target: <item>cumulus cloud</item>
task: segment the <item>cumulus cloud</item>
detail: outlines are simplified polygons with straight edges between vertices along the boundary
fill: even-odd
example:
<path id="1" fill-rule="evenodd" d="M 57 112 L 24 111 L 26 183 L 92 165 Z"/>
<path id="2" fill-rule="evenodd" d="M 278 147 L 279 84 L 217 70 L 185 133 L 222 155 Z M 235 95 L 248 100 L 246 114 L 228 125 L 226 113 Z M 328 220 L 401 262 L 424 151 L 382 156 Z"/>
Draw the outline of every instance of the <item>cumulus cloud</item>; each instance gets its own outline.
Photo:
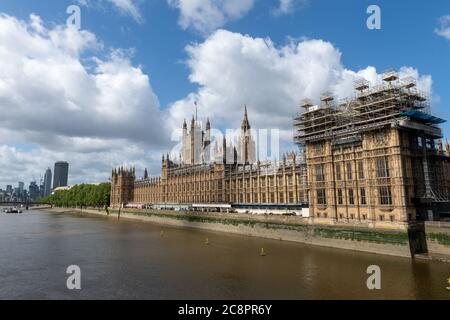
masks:
<path id="1" fill-rule="evenodd" d="M 354 81 L 359 78 L 367 78 L 373 85 L 381 79 L 375 67 L 369 66 L 361 70 L 350 70 L 343 65 L 340 51 L 330 43 L 322 40 L 291 41 L 288 45 L 278 47 L 270 39 L 256 38 L 219 29 L 202 43 L 192 44 L 187 47 L 189 57 L 187 64 L 190 69 L 190 81 L 198 85 L 199 89 L 171 105 L 169 121 L 172 127 L 179 127 L 185 117 L 189 119 L 193 113 L 194 101 L 198 102 L 199 114 L 212 119 L 212 125 L 221 129 L 239 127 L 245 103 L 248 107 L 250 120 L 254 128 L 269 129 L 276 128 L 281 130 L 281 137 L 291 149 L 293 116 L 300 111 L 299 102 L 305 98 L 311 98 L 318 102 L 321 92 L 332 91 L 338 99 L 352 95 Z M 416 69 L 403 67 L 400 71 L 401 76 L 413 76 L 418 79 L 420 88 L 426 91 L 431 91 L 431 76 L 420 76 Z"/>
<path id="2" fill-rule="evenodd" d="M 439 27 L 435 29 L 435 33 L 449 40 L 450 40 L 450 14 L 439 18 Z"/>
<path id="3" fill-rule="evenodd" d="M 192 117 L 196 101 L 201 117 L 210 117 L 213 127 L 222 129 L 239 127 L 246 103 L 253 128 L 280 128 L 282 140 L 292 148 L 292 118 L 299 110 L 298 104 L 304 98 L 317 99 L 323 91 L 332 91 L 339 99 L 352 94 L 353 80 L 363 77 L 375 84 L 379 79 L 379 72 L 372 66 L 359 70 L 350 70 L 343 65 L 340 51 L 330 43 L 322 40 L 293 40 L 279 47 L 269 39 L 257 38 L 219 29 L 202 42 L 190 44 L 186 49 L 188 56 L 186 63 L 190 70 L 189 80 L 199 87 L 184 98 L 172 103 L 163 111 L 151 86 L 149 76 L 131 62 L 129 52 L 122 50 L 105 51 L 102 44 L 93 33 L 60 26 L 47 27 L 38 16 L 32 15 L 27 22 L 2 14 L 0 18 L 0 61 L 6 61 L 0 70 L 0 180 L 2 184 L 31 180 L 57 160 L 67 160 L 71 163 L 70 183 L 105 181 L 109 176 L 111 167 L 122 164 L 135 165 L 140 173 L 147 165 L 153 174 L 159 173 L 161 151 L 169 149 L 170 132 L 181 127 L 183 119 Z M 399 73 L 417 78 L 421 89 L 431 92 L 432 80 L 430 76 L 422 75 L 415 68 L 403 67 Z"/>
<path id="4" fill-rule="evenodd" d="M 104 181 L 112 163 L 117 164 L 124 162 L 126 158 L 132 160 L 136 152 L 129 152 L 129 145 L 142 150 L 166 148 L 168 139 L 161 121 L 162 114 L 157 97 L 152 89 L 149 77 L 138 67 L 134 67 L 126 50 L 104 51 L 102 45 L 93 33 L 64 26 L 46 27 L 38 16 L 31 15 L 29 21 L 22 21 L 8 15 L 0 14 L 0 60 L 5 62 L 0 69 L 0 119 L 2 151 L 0 158 L 0 180 L 12 182 L 29 171 L 40 172 L 57 159 L 68 160 L 72 165 L 72 173 L 81 172 L 89 173 L 85 179 L 102 176 Z M 22 163 L 27 169 L 14 170 L 10 163 Z M 27 144 L 24 150 L 11 146 Z"/>
<path id="5" fill-rule="evenodd" d="M 229 21 L 239 19 L 252 9 L 254 4 L 254 0 L 166 0 L 171 7 L 178 9 L 180 13 L 179 22 L 180 26 L 184 29 L 192 28 L 194 30 L 202 34 L 206 35 L 218 28 L 224 26 Z"/>

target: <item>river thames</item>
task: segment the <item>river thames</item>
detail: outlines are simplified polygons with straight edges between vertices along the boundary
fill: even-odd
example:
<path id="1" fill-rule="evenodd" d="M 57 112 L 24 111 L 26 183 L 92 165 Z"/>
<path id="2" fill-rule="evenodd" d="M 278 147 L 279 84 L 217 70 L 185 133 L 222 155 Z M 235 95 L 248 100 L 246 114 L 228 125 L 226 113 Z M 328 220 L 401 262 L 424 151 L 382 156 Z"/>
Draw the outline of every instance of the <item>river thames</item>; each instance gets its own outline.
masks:
<path id="1" fill-rule="evenodd" d="M 0 214 L 0 299 L 450 299 L 450 292 L 445 290 L 446 279 L 450 277 L 450 264 L 427 261 L 414 261 L 409 259 L 303 245 L 295 243 L 196 230 L 172 228 L 153 224 L 87 216 L 51 213 L 43 211 L 27 211 L 23 214 Z M 81 270 L 81 290 L 69 290 L 66 285 L 67 277 L 66 270 L 69 265 L 78 265 Z M 378 265 L 381 269 L 381 290 L 368 290 L 366 283 L 369 276 L 366 272 L 369 265 Z M 265 250 L 266 256 L 260 256 L 261 247 Z"/>

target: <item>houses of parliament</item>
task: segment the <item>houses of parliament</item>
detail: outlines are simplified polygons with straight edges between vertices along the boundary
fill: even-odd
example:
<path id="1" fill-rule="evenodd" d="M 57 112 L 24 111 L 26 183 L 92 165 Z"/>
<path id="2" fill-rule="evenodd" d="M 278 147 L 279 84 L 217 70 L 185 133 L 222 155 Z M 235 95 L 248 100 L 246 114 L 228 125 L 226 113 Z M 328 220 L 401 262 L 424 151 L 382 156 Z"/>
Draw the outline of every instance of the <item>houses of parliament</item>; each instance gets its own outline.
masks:
<path id="1" fill-rule="evenodd" d="M 450 210 L 450 147 L 448 141 L 442 142 L 443 135 L 439 125 L 446 121 L 431 114 L 427 96 L 418 89 L 415 80 L 410 78 L 400 79 L 395 70 L 382 74 L 382 83 L 372 87 L 366 80 L 355 81 L 353 97 L 336 101 L 332 94 L 324 93 L 316 104 L 306 99 L 302 102 L 300 111 L 294 120 L 296 152 L 287 153 L 278 161 L 261 162 L 256 159 L 256 144 L 252 135 L 248 113 L 245 109 L 237 145 L 223 138 L 220 145 L 211 143 L 209 119 L 204 129 L 196 118 L 192 119 L 189 128 L 185 120 L 183 124 L 182 149 L 179 159 L 173 159 L 168 155 L 162 157 L 161 177 L 149 177 L 146 169 L 142 178 L 137 178 L 135 169 L 117 168 L 112 170 L 111 207 L 149 205 L 196 206 L 210 208 L 244 208 L 249 212 L 293 212 L 319 223 L 329 223 L 333 221 L 371 223 L 378 225 L 393 224 L 403 224 L 418 220 L 432 220 L 448 217 Z"/>

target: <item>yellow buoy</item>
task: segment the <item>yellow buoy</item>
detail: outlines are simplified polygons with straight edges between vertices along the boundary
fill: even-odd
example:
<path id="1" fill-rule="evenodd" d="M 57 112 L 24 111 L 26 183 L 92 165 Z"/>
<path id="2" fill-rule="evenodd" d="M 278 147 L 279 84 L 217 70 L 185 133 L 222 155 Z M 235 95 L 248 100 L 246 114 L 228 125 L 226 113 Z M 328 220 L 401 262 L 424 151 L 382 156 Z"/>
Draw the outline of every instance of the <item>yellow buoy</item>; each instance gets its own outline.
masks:
<path id="1" fill-rule="evenodd" d="M 206 238 L 205 243 L 207 245 L 209 245 L 209 240 L 210 239 Z"/>
<path id="2" fill-rule="evenodd" d="M 260 256 L 265 256 L 266 254 L 264 250 L 264 248 L 261 248 Z"/>

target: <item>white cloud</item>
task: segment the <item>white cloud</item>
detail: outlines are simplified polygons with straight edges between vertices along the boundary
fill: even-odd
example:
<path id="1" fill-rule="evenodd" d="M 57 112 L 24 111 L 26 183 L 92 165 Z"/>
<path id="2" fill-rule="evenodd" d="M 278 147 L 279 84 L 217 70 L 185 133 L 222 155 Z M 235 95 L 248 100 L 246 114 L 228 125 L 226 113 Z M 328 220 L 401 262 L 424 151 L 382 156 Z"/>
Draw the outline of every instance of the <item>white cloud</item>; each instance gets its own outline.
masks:
<path id="1" fill-rule="evenodd" d="M 245 103 L 248 107 L 250 120 L 253 127 L 266 129 L 277 128 L 282 130 L 281 134 L 283 144 L 292 146 L 292 126 L 293 116 L 300 111 L 299 102 L 305 98 L 313 98 L 317 103 L 321 93 L 331 90 L 339 99 L 353 94 L 353 81 L 362 76 L 375 84 L 381 78 L 375 68 L 370 66 L 361 70 L 350 70 L 344 67 L 341 57 L 342 53 L 329 42 L 318 40 L 291 41 L 288 45 L 278 47 L 269 39 L 256 38 L 219 29 L 202 43 L 189 45 L 187 49 L 189 56 L 187 63 L 190 69 L 190 81 L 199 85 L 199 89 L 171 105 L 169 121 L 172 128 L 179 128 L 184 118 L 190 119 L 193 112 L 194 101 L 198 101 L 199 115 L 212 119 L 212 126 L 220 128 L 239 128 Z M 420 79 L 418 84 L 423 90 L 431 91 L 431 76 L 420 76 L 414 68 L 402 68 L 399 73 L 404 76 L 409 75 Z"/>
<path id="2" fill-rule="evenodd" d="M 38 16 L 32 14 L 29 21 L 22 21 L 4 14 L 0 14 L 0 61 L 5 62 L 0 69 L 0 148 L 0 183 L 17 181 L 19 177 L 26 181 L 32 180 L 31 171 L 36 176 L 55 161 L 61 159 L 69 161 L 76 181 L 96 179 L 101 176 L 105 181 L 112 164 L 119 164 L 128 159 L 139 164 L 150 155 L 142 150 L 167 148 L 168 139 L 161 121 L 162 114 L 157 96 L 153 92 L 149 78 L 140 68 L 132 65 L 129 57 L 124 50 L 115 50 L 109 53 L 103 51 L 103 46 L 92 33 L 62 26 L 46 27 Z M 13 147 L 26 144 L 25 149 Z"/>
<path id="3" fill-rule="evenodd" d="M 435 29 L 435 33 L 449 40 L 450 40 L 450 14 L 439 18 L 439 28 Z"/>
<path id="4" fill-rule="evenodd" d="M 290 14 L 297 10 L 302 8 L 308 5 L 310 0 L 279 0 L 278 7 L 274 10 L 274 14 L 277 16 L 283 15 Z"/>
<path id="5" fill-rule="evenodd" d="M 133 17 L 137 22 L 142 23 L 143 19 L 141 14 L 136 0 L 107 0 L 110 2 L 114 4 L 120 11 Z"/>
<path id="6" fill-rule="evenodd" d="M 374 66 L 359 70 L 349 70 L 343 66 L 340 51 L 328 42 L 320 40 L 292 40 L 286 45 L 278 47 L 269 39 L 256 38 L 223 30 L 214 33 L 201 43 L 187 46 L 190 81 L 200 87 L 182 99 L 171 104 L 167 110 L 161 112 L 157 96 L 152 89 L 149 77 L 138 67 L 133 65 L 126 50 L 114 50 L 106 54 L 101 43 L 93 33 L 60 26 L 46 27 L 38 16 L 32 15 L 29 21 L 22 21 L 3 14 L 0 18 L 0 61 L 4 61 L 0 70 L 0 178 L 0 184 L 13 183 L 19 180 L 27 182 L 36 177 L 56 160 L 68 160 L 71 165 L 70 183 L 106 181 L 113 165 L 134 164 L 140 172 L 148 164 L 152 173 L 159 174 L 160 152 L 168 149 L 169 129 L 179 129 L 184 118 L 190 118 L 194 108 L 194 101 L 198 101 L 199 116 L 209 116 L 215 128 L 239 128 L 244 104 L 248 104 L 250 120 L 254 128 L 281 128 L 284 143 L 292 141 L 292 116 L 299 111 L 298 102 L 305 97 L 318 99 L 321 92 L 331 90 L 340 98 L 351 94 L 354 78 L 365 77 L 373 83 L 380 77 Z M 419 87 L 431 92 L 432 80 L 430 76 L 421 76 L 416 69 L 404 67 L 399 72 L 404 75 L 411 75 L 419 79 Z M 228 11 L 239 12 L 236 8 Z"/>
<path id="7" fill-rule="evenodd" d="M 97 6 L 104 1 L 106 1 L 114 5 L 118 9 L 120 13 L 131 16 L 135 21 L 142 24 L 144 20 L 141 13 L 139 7 L 139 3 L 143 0 L 77 0 L 78 4 L 87 7 L 92 7 Z"/>
<path id="8" fill-rule="evenodd" d="M 229 21 L 239 19 L 252 9 L 254 4 L 254 0 L 166 0 L 171 7 L 177 8 L 180 12 L 179 23 L 182 28 L 185 29 L 191 28 L 200 33 L 206 35 L 218 28 L 222 27 Z"/>

